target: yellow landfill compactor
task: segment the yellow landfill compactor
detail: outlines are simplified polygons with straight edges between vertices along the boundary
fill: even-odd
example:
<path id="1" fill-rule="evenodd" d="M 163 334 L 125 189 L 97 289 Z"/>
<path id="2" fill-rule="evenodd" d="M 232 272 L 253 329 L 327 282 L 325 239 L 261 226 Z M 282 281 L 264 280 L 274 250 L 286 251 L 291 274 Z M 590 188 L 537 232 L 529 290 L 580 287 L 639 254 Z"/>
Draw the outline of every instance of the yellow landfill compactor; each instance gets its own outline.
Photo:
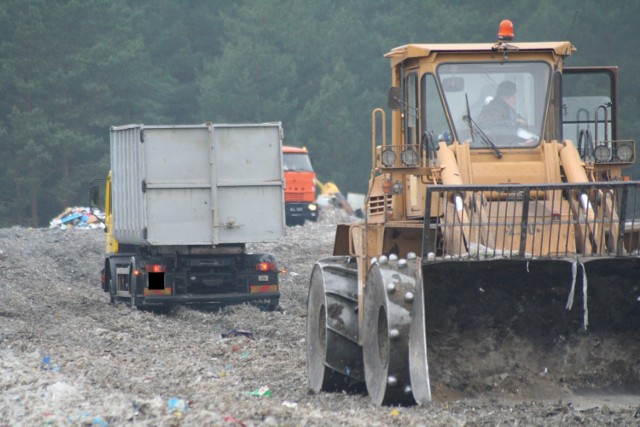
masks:
<path id="1" fill-rule="evenodd" d="M 559 383 L 575 381 L 577 387 L 640 386 L 640 199 L 637 194 L 640 184 L 622 173 L 635 162 L 635 141 L 618 138 L 617 67 L 565 67 L 565 60 L 577 50 L 569 41 L 515 43 L 511 21 L 502 21 L 497 42 L 466 44 L 406 44 L 384 55 L 391 60 L 391 140 L 387 143 L 386 114 L 382 108 L 372 111 L 372 167 L 363 223 L 338 225 L 333 256 L 317 260 L 310 279 L 306 341 L 309 388 L 311 392 L 366 389 L 375 405 L 422 404 L 443 393 L 483 392 L 468 380 L 476 371 L 491 369 L 503 379 L 524 366 L 507 364 L 521 352 L 531 351 L 531 372 L 553 375 Z M 607 339 L 620 336 L 617 349 L 635 363 L 595 360 Z M 571 352 L 571 344 L 582 337 L 595 337 L 583 352 Z M 496 356 L 506 343 L 516 343 L 509 355 Z M 468 341 L 492 333 L 490 341 Z"/>

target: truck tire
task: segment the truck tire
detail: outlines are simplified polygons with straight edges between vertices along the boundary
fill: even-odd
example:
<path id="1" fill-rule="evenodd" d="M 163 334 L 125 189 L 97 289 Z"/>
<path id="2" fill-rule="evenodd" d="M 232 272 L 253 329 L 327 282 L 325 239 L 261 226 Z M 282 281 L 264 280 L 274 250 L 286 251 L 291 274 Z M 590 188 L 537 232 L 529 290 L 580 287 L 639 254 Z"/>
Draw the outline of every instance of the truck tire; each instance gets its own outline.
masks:
<path id="1" fill-rule="evenodd" d="M 115 304 L 116 302 L 116 295 L 115 282 L 111 277 L 108 281 L 109 291 L 110 302 L 111 304 Z"/>
<path id="2" fill-rule="evenodd" d="M 117 280 L 115 267 L 112 267 L 110 262 L 108 265 L 109 269 L 108 268 L 109 273 L 107 281 L 108 290 L 109 290 L 110 303 L 115 304 L 117 300 L 116 294 L 117 292 Z"/>
<path id="3" fill-rule="evenodd" d="M 274 311 L 278 309 L 279 307 L 279 298 L 271 298 L 266 306 L 266 310 L 269 311 Z"/>

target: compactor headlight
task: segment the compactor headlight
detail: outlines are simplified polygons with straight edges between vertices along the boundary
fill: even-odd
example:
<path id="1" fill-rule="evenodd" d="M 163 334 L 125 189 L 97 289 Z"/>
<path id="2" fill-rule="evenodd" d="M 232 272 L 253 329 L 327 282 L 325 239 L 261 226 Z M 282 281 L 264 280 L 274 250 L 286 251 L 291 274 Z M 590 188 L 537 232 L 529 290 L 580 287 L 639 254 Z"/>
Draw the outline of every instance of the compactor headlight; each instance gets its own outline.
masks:
<path id="1" fill-rule="evenodd" d="M 412 167 L 417 165 L 418 163 L 418 155 L 416 151 L 410 148 L 406 148 L 401 154 L 401 159 L 404 165 Z"/>
<path id="2" fill-rule="evenodd" d="M 398 181 L 396 181 L 392 186 L 392 193 L 396 195 L 401 194 L 403 189 L 403 188 L 402 184 Z"/>
<path id="3" fill-rule="evenodd" d="M 317 206 L 314 204 L 309 204 L 308 207 L 309 211 L 312 211 L 313 212 L 317 210 Z"/>
<path id="4" fill-rule="evenodd" d="M 596 161 L 601 162 L 606 162 L 610 161 L 611 157 L 611 150 L 605 145 L 600 145 L 595 148 L 594 153 L 594 154 Z"/>
<path id="5" fill-rule="evenodd" d="M 392 148 L 388 148 L 381 152 L 381 160 L 384 166 L 387 167 L 392 167 L 395 162 L 397 157 L 395 153 Z"/>
<path id="6" fill-rule="evenodd" d="M 621 162 L 628 162 L 632 160 L 633 156 L 633 152 L 632 147 L 627 144 L 623 144 L 619 146 L 618 145 L 616 152 L 616 154 L 618 158 Z"/>

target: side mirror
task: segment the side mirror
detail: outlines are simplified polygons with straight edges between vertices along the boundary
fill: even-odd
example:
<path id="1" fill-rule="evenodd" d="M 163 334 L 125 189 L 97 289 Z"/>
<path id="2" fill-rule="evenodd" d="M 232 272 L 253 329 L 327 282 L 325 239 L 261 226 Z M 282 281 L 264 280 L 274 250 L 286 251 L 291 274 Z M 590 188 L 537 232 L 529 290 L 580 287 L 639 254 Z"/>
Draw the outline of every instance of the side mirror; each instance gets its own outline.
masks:
<path id="1" fill-rule="evenodd" d="M 389 89 L 388 100 L 388 107 L 393 110 L 402 110 L 402 88 L 398 87 L 392 87 Z"/>
<path id="2" fill-rule="evenodd" d="M 94 185 L 90 187 L 90 209 L 94 210 L 93 209 L 100 206 L 100 191 L 99 186 L 95 185 Z"/>
<path id="3" fill-rule="evenodd" d="M 460 92 L 464 91 L 465 87 L 465 82 L 463 78 L 459 77 L 449 77 L 442 80 L 442 86 L 445 92 Z"/>

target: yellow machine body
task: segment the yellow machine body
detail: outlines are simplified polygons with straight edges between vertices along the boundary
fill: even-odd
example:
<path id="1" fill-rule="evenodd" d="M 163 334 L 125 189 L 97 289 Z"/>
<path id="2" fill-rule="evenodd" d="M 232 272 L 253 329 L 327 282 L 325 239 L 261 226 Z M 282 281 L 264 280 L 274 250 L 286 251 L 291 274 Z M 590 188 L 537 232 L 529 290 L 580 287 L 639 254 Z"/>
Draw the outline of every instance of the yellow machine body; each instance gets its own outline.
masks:
<path id="1" fill-rule="evenodd" d="M 502 39 L 495 43 L 459 44 L 409 44 L 394 49 L 385 56 L 391 60 L 390 120 L 392 137 L 387 141 L 387 112 L 377 108 L 372 115 L 372 167 L 364 222 L 338 225 L 333 257 L 317 261 L 310 283 L 307 337 L 309 384 L 311 391 L 366 388 L 375 404 L 421 404 L 432 399 L 432 390 L 454 389 L 456 385 L 443 371 L 464 374 L 464 367 L 452 356 L 450 340 L 468 330 L 477 336 L 497 328 L 546 345 L 537 332 L 542 329 L 557 337 L 587 330 L 599 337 L 620 333 L 637 344 L 626 349 L 631 359 L 640 357 L 636 339 L 640 338 L 640 264 L 638 240 L 640 201 L 637 197 L 639 184 L 623 174 L 635 161 L 635 141 L 617 138 L 617 67 L 570 68 L 564 62 L 576 50 L 570 42 L 517 43 Z M 502 95 L 499 86 L 506 81 L 519 88 L 511 101 L 514 118 L 496 125 L 484 120 L 485 112 Z M 640 382 L 630 366 L 625 372 L 633 386 Z M 612 384 L 594 380 L 601 388 Z"/>

